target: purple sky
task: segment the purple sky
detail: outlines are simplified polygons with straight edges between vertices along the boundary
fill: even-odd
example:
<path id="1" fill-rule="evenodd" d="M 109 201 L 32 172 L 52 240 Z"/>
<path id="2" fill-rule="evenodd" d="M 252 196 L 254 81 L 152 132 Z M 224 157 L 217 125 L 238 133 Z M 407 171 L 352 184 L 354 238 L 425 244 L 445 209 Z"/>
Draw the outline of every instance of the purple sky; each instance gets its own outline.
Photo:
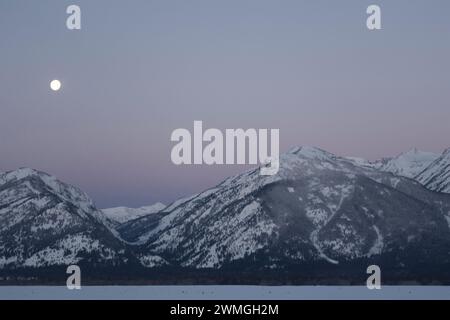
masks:
<path id="1" fill-rule="evenodd" d="M 167 202 L 212 186 L 230 174 L 242 171 L 243 167 L 175 167 L 170 160 L 170 133 L 177 128 L 192 128 L 193 120 L 203 120 L 205 128 L 279 128 L 282 152 L 296 145 L 313 145 L 341 155 L 354 155 L 371 159 L 395 155 L 412 147 L 438 152 L 450 146 L 450 1 L 298 1 L 235 0 L 149 1 L 46 1 L 2 0 L 0 4 L 0 172 L 26 166 L 46 171 L 82 188 L 102 207 L 121 205 L 137 206 L 159 201 Z M 371 32 L 365 28 L 366 7 L 373 2 L 382 6 L 383 31 Z M 82 31 L 70 31 L 65 28 L 65 8 L 74 2 L 82 8 Z M 62 80 L 63 88 L 59 93 L 50 92 L 49 83 L 54 78 Z"/>

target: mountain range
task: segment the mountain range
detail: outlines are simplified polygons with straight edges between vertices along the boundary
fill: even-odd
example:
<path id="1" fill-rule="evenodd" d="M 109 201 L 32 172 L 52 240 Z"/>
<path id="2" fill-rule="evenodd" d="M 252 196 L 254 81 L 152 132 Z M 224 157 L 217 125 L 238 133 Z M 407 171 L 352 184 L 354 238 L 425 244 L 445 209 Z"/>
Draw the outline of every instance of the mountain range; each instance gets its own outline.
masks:
<path id="1" fill-rule="evenodd" d="M 393 283 L 450 283 L 450 220 L 450 150 L 438 155 L 413 149 L 396 157 L 372 162 L 357 158 L 343 157 L 312 147 L 298 147 L 281 156 L 278 175 L 261 177 L 257 168 L 229 178 L 211 189 L 177 201 L 167 206 L 161 204 L 137 209 L 121 208 L 98 210 L 85 193 L 44 173 L 29 169 L 21 169 L 0 175 L 0 276 L 39 274 L 41 278 L 49 279 L 49 269 L 75 263 L 87 266 L 87 275 L 94 279 L 99 279 L 97 270 L 108 270 L 106 279 L 111 282 L 125 279 L 134 283 L 156 283 L 148 279 L 162 279 L 163 283 L 309 283 L 361 283 L 366 277 L 365 269 L 371 264 L 380 265 L 387 280 Z"/>

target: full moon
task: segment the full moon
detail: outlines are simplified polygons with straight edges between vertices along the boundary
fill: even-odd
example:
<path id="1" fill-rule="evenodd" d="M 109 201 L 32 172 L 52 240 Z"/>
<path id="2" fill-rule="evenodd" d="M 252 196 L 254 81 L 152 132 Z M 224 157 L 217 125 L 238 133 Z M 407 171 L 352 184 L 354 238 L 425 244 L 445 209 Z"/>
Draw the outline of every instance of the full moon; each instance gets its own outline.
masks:
<path id="1" fill-rule="evenodd" d="M 50 84 L 50 88 L 54 91 L 59 91 L 61 87 L 61 82 L 58 80 L 52 80 Z"/>

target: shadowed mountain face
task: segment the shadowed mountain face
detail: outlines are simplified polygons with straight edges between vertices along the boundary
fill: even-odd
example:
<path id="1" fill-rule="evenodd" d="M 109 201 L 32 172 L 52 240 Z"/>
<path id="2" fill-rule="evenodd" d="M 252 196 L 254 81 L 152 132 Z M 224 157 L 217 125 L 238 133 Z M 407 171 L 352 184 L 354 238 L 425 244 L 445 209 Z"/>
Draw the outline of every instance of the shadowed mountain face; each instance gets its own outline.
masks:
<path id="1" fill-rule="evenodd" d="M 396 264 L 402 268 L 410 264 L 435 261 L 437 256 L 441 259 L 438 263 L 450 263 L 450 196 L 429 191 L 415 181 L 371 168 L 358 166 L 346 159 L 337 157 L 320 149 L 303 147 L 282 156 L 280 172 L 275 176 L 268 177 L 260 176 L 257 169 L 229 179 L 214 188 L 192 197 L 176 202 L 157 214 L 135 220 L 120 226 L 118 230 L 123 238 L 139 245 L 140 250 L 160 255 L 172 264 L 197 268 L 222 268 L 238 264 L 248 269 L 276 269 L 304 263 L 325 262 L 331 265 L 345 264 L 356 259 L 369 259 L 386 255 L 397 259 Z"/>
<path id="2" fill-rule="evenodd" d="M 141 279 L 133 270 L 157 270 L 159 275 L 175 270 L 168 278 L 184 281 L 183 275 L 189 270 L 191 282 L 196 283 L 197 272 L 217 284 L 225 272 L 230 275 L 233 283 L 241 283 L 244 277 L 258 275 L 256 283 L 270 279 L 278 283 L 291 283 L 300 276 L 313 282 L 319 279 L 323 284 L 365 278 L 367 265 L 379 264 L 392 281 L 419 280 L 450 283 L 447 270 L 450 265 L 450 195 L 429 190 L 414 180 L 387 172 L 353 159 L 342 158 L 316 148 L 302 147 L 283 155 L 280 160 L 280 170 L 276 176 L 261 176 L 258 168 L 230 178 L 213 188 L 194 196 L 176 201 L 158 212 L 152 212 L 124 223 L 112 222 L 98 210 L 84 193 L 45 174 L 28 169 L 24 169 L 0 175 L 0 269 L 37 266 L 43 268 L 51 266 L 85 262 L 93 267 L 107 265 L 123 271 L 129 279 Z"/>

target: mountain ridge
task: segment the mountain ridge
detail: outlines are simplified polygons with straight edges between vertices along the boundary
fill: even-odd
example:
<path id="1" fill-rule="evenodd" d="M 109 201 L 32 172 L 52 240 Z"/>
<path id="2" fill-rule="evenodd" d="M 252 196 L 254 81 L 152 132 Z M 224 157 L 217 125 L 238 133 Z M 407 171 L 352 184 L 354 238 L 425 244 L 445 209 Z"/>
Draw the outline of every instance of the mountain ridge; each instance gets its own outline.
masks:
<path id="1" fill-rule="evenodd" d="M 441 156 L 434 161 L 427 167 L 415 177 L 415 179 L 431 190 L 434 190 L 439 192 L 450 193 L 450 148 L 445 150 Z"/>
<path id="2" fill-rule="evenodd" d="M 195 195 L 177 200 L 167 206 L 161 205 L 151 213 L 141 208 L 142 215 L 120 221 L 113 221 L 104 210 L 98 210 L 90 198 L 79 189 L 66 184 L 45 173 L 25 168 L 0 174 L 0 271 L 21 268 L 46 268 L 76 263 L 98 266 L 113 266 L 119 273 L 128 274 L 125 270 L 134 270 L 130 278 L 156 270 L 174 270 L 170 277 L 183 281 L 183 274 L 189 270 L 217 282 L 221 277 L 213 270 L 221 270 L 229 275 L 232 283 L 240 281 L 239 274 L 252 274 L 262 281 L 273 277 L 279 284 L 310 275 L 309 281 L 314 279 L 334 284 L 336 271 L 343 281 L 353 281 L 368 263 L 380 263 L 393 279 L 434 279 L 439 282 L 450 283 L 446 275 L 437 270 L 445 270 L 450 264 L 450 195 L 429 190 L 416 180 L 383 170 L 378 166 L 360 159 L 338 156 L 316 147 L 296 147 L 281 156 L 279 174 L 272 176 L 261 176 L 257 167 L 226 179 L 217 185 Z M 275 270 L 288 273 L 285 280 L 274 274 Z M 115 208 L 115 214 L 128 208 Z M 412 159 L 411 154 L 422 154 L 414 150 L 407 158 Z"/>
<path id="3" fill-rule="evenodd" d="M 404 211 L 401 204 L 410 203 L 421 222 L 417 224 L 417 230 L 428 224 L 423 215 L 424 211 L 443 227 L 440 233 L 448 233 L 447 214 L 441 216 L 425 206 L 434 205 L 428 199 L 436 196 L 436 201 L 447 201 L 446 205 L 439 210 L 450 212 L 448 195 L 437 196 L 409 178 L 394 177 L 389 173 L 384 173 L 372 168 L 361 168 L 350 163 L 345 159 L 315 148 L 306 147 L 294 149 L 280 158 L 281 167 L 279 173 L 272 177 L 260 177 L 257 170 L 251 170 L 244 173 L 227 179 L 215 187 L 197 195 L 174 203 L 151 218 L 147 217 L 135 220 L 120 227 L 119 232 L 124 238 L 160 255 L 170 261 L 175 256 L 174 263 L 186 266 L 203 268 L 214 267 L 223 267 L 228 263 L 243 258 L 242 253 L 249 255 L 255 254 L 260 248 L 259 238 L 273 239 L 281 228 L 291 228 L 292 221 L 284 225 L 273 221 L 273 214 L 278 220 L 277 213 L 290 209 L 289 219 L 299 219 L 303 220 L 301 228 L 310 225 L 298 240 L 304 243 L 304 247 L 293 254 L 299 257 L 308 256 L 314 260 L 322 259 L 332 263 L 338 262 L 339 254 L 336 256 L 333 248 L 342 249 L 340 257 L 361 258 L 376 250 L 369 244 L 369 240 L 376 237 L 381 229 L 375 225 L 365 244 L 359 248 L 354 247 L 350 238 L 343 242 L 341 238 L 327 239 L 321 232 L 330 228 L 334 232 L 339 232 L 336 225 L 333 230 L 328 223 L 341 214 L 340 209 L 347 205 L 346 199 L 359 188 L 370 188 L 372 191 L 382 189 L 381 194 L 396 193 L 398 210 Z M 296 197 L 274 211 L 269 208 L 277 204 L 270 199 L 275 198 L 278 203 L 285 197 L 279 188 Z M 307 207 L 297 204 L 298 199 L 311 196 L 313 198 L 299 201 L 307 203 Z M 371 199 L 374 207 L 381 196 L 377 195 Z M 275 197 L 266 190 L 277 189 Z M 389 203 L 383 205 L 383 210 L 389 211 Z M 344 183 L 331 184 L 332 178 Z M 226 225 L 235 226 L 227 233 Z M 305 181 L 311 181 L 311 186 L 305 186 Z M 211 233 L 221 239 L 210 238 Z M 361 219 L 360 214 L 356 213 L 355 219 Z M 408 211 L 403 214 L 406 223 Z M 239 226 L 251 224 L 252 228 Z M 399 214 L 391 210 L 390 215 Z M 255 217 L 254 223 L 247 221 Z M 362 210 L 370 210 L 361 205 Z M 351 255 L 359 250 L 357 256 Z M 364 196 L 369 198 L 372 192 Z M 291 238 L 285 241 L 295 242 Z M 263 240 L 262 247 L 267 248 Z M 303 188 L 307 190 L 296 191 Z"/>

